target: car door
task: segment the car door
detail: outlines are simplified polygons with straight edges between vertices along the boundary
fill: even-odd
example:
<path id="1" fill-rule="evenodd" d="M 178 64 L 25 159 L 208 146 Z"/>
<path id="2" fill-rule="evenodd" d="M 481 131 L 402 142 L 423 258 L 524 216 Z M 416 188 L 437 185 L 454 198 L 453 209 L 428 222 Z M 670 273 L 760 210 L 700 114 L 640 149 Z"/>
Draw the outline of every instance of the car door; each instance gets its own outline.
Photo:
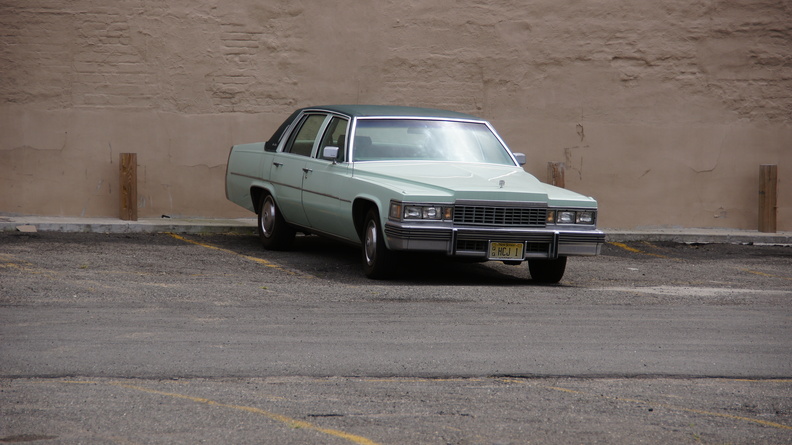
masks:
<path id="1" fill-rule="evenodd" d="M 304 227 L 311 227 L 302 204 L 303 180 L 309 170 L 305 163 L 310 160 L 320 134 L 328 117 L 326 113 L 306 113 L 301 119 L 290 135 L 283 149 L 273 156 L 270 177 L 275 192 L 274 197 L 283 217 L 289 223 Z"/>
<path id="2" fill-rule="evenodd" d="M 350 179 L 350 168 L 346 156 L 345 143 L 349 125 L 349 119 L 341 116 L 332 116 L 327 125 L 314 156 L 306 162 L 306 170 L 303 180 L 303 207 L 311 227 L 317 231 L 343 238 L 357 240 L 352 219 L 352 203 L 348 196 L 341 196 L 345 185 Z M 338 156 L 333 160 L 323 159 L 323 152 L 326 147 L 339 147 Z"/>

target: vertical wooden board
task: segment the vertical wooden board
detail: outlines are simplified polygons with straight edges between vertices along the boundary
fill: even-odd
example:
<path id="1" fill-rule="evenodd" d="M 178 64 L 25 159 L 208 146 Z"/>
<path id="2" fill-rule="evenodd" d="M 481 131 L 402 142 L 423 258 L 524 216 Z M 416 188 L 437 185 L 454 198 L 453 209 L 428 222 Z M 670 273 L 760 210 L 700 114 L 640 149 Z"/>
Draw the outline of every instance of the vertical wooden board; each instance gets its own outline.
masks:
<path id="1" fill-rule="evenodd" d="M 120 220 L 138 221 L 137 206 L 137 166 L 136 153 L 120 153 Z"/>
<path id="2" fill-rule="evenodd" d="M 758 230 L 761 232 L 772 233 L 776 233 L 777 229 L 777 165 L 760 165 L 760 172 L 759 197 L 759 211 Z"/>

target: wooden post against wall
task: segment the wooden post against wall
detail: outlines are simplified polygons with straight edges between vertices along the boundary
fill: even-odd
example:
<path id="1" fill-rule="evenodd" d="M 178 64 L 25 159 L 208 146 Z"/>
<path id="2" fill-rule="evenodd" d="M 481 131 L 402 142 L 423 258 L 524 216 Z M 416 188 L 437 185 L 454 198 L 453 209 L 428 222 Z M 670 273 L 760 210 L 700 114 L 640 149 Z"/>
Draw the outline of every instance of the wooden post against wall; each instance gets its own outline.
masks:
<path id="1" fill-rule="evenodd" d="M 547 167 L 547 182 L 548 184 L 563 188 L 565 187 L 565 164 L 562 162 L 548 162 Z"/>
<path id="2" fill-rule="evenodd" d="M 760 165 L 759 205 L 759 211 L 758 230 L 761 232 L 776 233 L 777 215 L 777 165 Z"/>
<path id="3" fill-rule="evenodd" d="M 137 160 L 136 153 L 120 153 L 120 220 L 137 221 L 138 217 L 137 206 Z"/>

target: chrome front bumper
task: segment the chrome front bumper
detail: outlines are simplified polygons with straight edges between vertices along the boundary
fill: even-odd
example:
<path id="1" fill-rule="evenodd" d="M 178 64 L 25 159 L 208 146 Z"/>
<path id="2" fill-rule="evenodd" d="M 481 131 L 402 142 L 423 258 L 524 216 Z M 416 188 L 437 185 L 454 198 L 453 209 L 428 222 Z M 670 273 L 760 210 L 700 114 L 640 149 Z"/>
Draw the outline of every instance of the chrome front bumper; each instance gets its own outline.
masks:
<path id="1" fill-rule="evenodd" d="M 399 224 L 389 220 L 385 226 L 385 234 L 389 248 L 393 250 L 408 251 L 443 252 L 451 256 L 476 257 L 487 258 L 488 242 L 525 243 L 525 259 L 534 258 L 544 258 L 551 259 L 560 256 L 591 256 L 600 254 L 601 248 L 605 241 L 605 233 L 595 229 L 581 230 L 574 227 L 554 227 L 529 229 L 515 228 L 424 226 Z"/>

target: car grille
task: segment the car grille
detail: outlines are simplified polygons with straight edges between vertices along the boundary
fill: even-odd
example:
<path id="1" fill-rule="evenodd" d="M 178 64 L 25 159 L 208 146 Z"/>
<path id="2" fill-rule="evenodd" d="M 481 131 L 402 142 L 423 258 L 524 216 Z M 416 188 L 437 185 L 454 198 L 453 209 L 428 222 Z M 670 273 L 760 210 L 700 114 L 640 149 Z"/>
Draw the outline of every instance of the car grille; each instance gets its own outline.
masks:
<path id="1" fill-rule="evenodd" d="M 500 226 L 546 227 L 547 208 L 542 208 L 497 207 L 483 206 L 478 206 L 456 205 L 454 208 L 454 224 L 462 224 Z"/>

